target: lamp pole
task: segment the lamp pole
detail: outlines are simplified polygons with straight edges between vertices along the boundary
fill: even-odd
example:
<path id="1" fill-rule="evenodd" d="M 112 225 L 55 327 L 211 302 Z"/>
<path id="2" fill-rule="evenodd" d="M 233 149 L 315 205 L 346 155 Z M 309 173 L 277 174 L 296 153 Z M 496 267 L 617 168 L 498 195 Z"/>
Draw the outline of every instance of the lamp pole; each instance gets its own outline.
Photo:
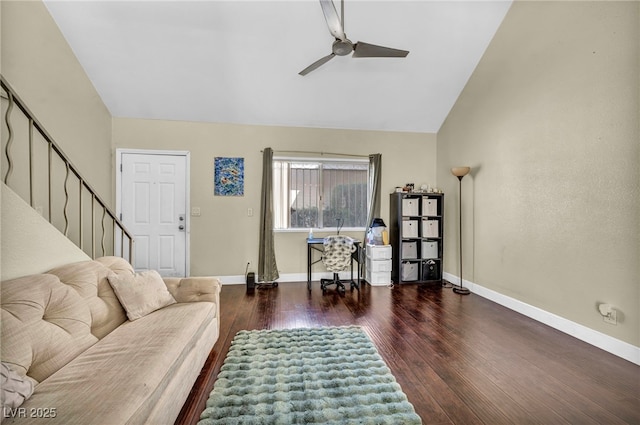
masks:
<path id="1" fill-rule="evenodd" d="M 462 248 L 462 193 L 461 184 L 463 177 L 469 173 L 471 167 L 455 167 L 451 169 L 452 174 L 458 178 L 459 182 L 459 245 L 460 277 L 459 286 L 453 286 L 453 290 L 454 292 L 462 295 L 466 295 L 470 294 L 470 290 L 462 285 L 463 280 L 462 267 L 463 269 Z"/>

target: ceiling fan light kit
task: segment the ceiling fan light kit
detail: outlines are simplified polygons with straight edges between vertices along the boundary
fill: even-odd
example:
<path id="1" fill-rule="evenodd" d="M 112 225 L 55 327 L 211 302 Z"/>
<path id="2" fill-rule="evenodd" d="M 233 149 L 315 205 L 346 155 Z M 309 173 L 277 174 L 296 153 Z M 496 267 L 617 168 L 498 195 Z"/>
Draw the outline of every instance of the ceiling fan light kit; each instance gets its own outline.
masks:
<path id="1" fill-rule="evenodd" d="M 362 42 L 352 43 L 346 36 L 344 29 L 344 0 L 341 1 L 341 16 L 339 17 L 334 4 L 332 0 L 320 0 L 321 5 L 329 31 L 335 39 L 332 45 L 332 53 L 318 60 L 298 73 L 303 76 L 323 65 L 336 56 L 345 56 L 353 52 L 352 57 L 406 57 L 409 51 L 370 44 Z"/>

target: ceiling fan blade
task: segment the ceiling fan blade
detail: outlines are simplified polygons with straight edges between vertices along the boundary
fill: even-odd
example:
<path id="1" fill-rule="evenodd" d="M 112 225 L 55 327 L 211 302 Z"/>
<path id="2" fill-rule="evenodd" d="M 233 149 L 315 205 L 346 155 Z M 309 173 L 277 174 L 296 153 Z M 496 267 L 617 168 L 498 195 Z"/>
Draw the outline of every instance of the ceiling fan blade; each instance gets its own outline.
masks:
<path id="1" fill-rule="evenodd" d="M 409 51 L 379 46 L 358 41 L 354 46 L 354 52 L 352 57 L 406 57 L 409 53 Z"/>
<path id="2" fill-rule="evenodd" d="M 344 33 L 343 25 L 339 17 L 334 4 L 332 0 L 319 0 L 330 32 L 336 39 L 345 40 L 346 36 Z"/>
<path id="3" fill-rule="evenodd" d="M 299 73 L 299 75 L 305 76 L 306 75 L 312 71 L 318 68 L 327 62 L 335 57 L 335 53 L 332 53 L 318 60 L 310 65 Z"/>

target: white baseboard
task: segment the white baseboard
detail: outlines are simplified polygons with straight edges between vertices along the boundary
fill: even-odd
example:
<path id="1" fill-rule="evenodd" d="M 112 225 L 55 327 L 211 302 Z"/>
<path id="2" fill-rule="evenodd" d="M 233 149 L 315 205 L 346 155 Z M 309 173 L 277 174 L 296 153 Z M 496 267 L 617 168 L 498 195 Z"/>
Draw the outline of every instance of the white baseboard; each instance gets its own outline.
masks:
<path id="1" fill-rule="evenodd" d="M 231 276 L 216 276 L 217 280 L 218 278 L 222 284 L 225 285 L 246 284 L 245 275 L 235 275 Z"/>
<path id="2" fill-rule="evenodd" d="M 640 365 L 640 348 L 597 331 L 518 300 L 489 289 L 469 281 L 463 279 L 463 284 L 473 293 L 524 315 L 610 353 L 636 364 Z M 445 279 L 450 282 L 459 283 L 459 277 L 448 273 L 443 273 Z"/>

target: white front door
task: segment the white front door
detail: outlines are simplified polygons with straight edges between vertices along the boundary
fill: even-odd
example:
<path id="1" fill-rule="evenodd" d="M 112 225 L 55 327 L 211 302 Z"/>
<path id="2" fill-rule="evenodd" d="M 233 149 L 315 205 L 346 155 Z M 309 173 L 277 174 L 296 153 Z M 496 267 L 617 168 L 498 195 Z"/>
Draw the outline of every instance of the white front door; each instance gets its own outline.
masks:
<path id="1" fill-rule="evenodd" d="M 149 151 L 141 153 L 123 151 L 119 151 L 121 168 L 119 203 L 122 222 L 134 237 L 133 267 L 138 271 L 156 269 L 163 277 L 185 277 L 187 273 L 187 248 L 188 220 L 187 189 L 188 155 Z"/>

